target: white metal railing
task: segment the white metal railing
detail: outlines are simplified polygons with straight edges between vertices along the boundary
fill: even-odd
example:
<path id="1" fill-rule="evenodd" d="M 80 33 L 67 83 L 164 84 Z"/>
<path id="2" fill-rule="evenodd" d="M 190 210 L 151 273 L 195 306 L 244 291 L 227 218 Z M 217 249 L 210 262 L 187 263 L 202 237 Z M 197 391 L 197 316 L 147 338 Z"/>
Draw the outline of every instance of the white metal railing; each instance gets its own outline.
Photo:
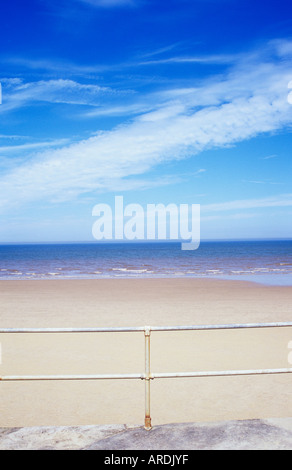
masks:
<path id="1" fill-rule="evenodd" d="M 144 426 L 146 430 L 151 430 L 150 399 L 150 381 L 157 378 L 205 377 L 231 376 L 267 374 L 284 374 L 292 372 L 292 368 L 264 369 L 242 370 L 208 371 L 200 371 L 165 373 L 151 373 L 150 362 L 150 340 L 151 332 L 164 331 L 210 330 L 234 329 L 255 328 L 265 328 L 292 327 L 292 322 L 278 322 L 274 323 L 259 323 L 237 324 L 206 325 L 174 326 L 154 326 L 132 327 L 100 328 L 0 328 L 0 333 L 92 333 L 115 332 L 144 332 L 145 342 L 145 369 L 143 373 L 137 374 L 105 374 L 83 375 L 64 375 L 4 376 L 0 377 L 0 381 L 21 381 L 44 380 L 95 380 L 118 379 L 140 379 L 145 380 L 145 421 Z"/>

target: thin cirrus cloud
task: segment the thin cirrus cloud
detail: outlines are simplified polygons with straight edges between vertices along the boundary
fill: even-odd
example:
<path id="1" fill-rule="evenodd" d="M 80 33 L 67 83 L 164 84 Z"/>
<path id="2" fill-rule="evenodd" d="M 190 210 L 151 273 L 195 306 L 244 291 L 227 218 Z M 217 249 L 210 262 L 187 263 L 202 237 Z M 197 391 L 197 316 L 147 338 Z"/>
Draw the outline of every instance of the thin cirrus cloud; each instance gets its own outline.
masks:
<path id="1" fill-rule="evenodd" d="M 35 82 L 31 82 L 25 83 L 20 80 L 11 79 L 2 80 L 5 91 L 5 99 L 0 109 L 1 113 L 18 108 L 37 101 L 42 102 L 76 104 L 80 105 L 87 104 L 97 105 L 107 96 L 111 95 L 115 92 L 107 87 L 103 87 L 96 85 L 81 84 L 75 81 L 62 79 L 54 80 L 42 80 Z"/>
<path id="2" fill-rule="evenodd" d="M 34 151 L 34 150 L 42 148 L 57 147 L 68 143 L 68 139 L 55 139 L 57 140 L 50 141 L 46 141 L 31 143 L 17 144 L 19 145 L 0 146 L 0 155 L 4 154 L 5 153 L 14 153 L 26 151 Z M 11 136 L 5 136 L 5 138 L 11 138 Z"/>
<path id="3" fill-rule="evenodd" d="M 150 110 L 143 110 L 132 119 L 108 131 L 100 132 L 87 139 L 60 146 L 56 149 L 48 149 L 32 154 L 30 159 L 7 171 L 0 178 L 0 198 L 3 210 L 33 201 L 60 202 L 71 201 L 101 192 L 114 191 L 120 186 L 126 189 L 135 187 L 137 179 L 143 175 L 143 182 L 147 181 L 147 172 L 167 162 L 184 159 L 209 149 L 230 146 L 263 133 L 278 131 L 292 123 L 291 107 L 287 101 L 287 84 L 291 78 L 292 69 L 288 61 L 282 60 L 275 62 L 260 61 L 260 54 L 256 65 L 247 60 L 238 64 L 223 76 L 218 74 L 217 80 L 202 80 L 198 86 L 190 88 L 174 88 L 163 93 L 154 93 L 144 97 L 144 102 L 148 101 Z M 249 203 L 243 203 L 208 206 L 208 210 L 226 210 L 247 207 Z M 109 91 L 89 88 L 89 93 L 100 95 Z M 33 89 L 29 86 L 20 88 L 23 97 Z M 279 201 L 266 200 L 260 207 L 267 207 L 263 204 L 279 205 Z M 290 205 L 292 199 L 285 196 L 280 205 Z M 74 91 L 84 89 L 71 83 Z M 50 97 L 55 100 L 59 99 L 53 92 Z M 60 87 L 64 93 L 63 83 L 59 83 Z M 41 86 L 38 91 L 41 97 Z M 251 208 L 255 202 L 251 200 Z M 70 96 L 65 99 L 70 102 Z M 80 99 L 75 97 L 74 102 Z"/>
<path id="4" fill-rule="evenodd" d="M 261 208 L 284 207 L 292 207 L 292 193 L 287 194 L 282 194 L 275 196 L 271 197 L 267 197 L 255 199 L 249 199 L 230 201 L 220 203 L 208 204 L 201 206 L 202 212 L 206 213 L 232 211 L 237 210 L 254 209 Z"/>
<path id="5" fill-rule="evenodd" d="M 278 155 L 276 154 L 271 154 L 273 155 L 268 155 L 260 158 L 263 160 L 268 160 L 273 159 L 278 157 Z"/>
<path id="6" fill-rule="evenodd" d="M 42 59 L 33 59 L 16 56 L 14 57 L 2 57 L 1 59 L 7 68 L 15 68 L 19 70 L 20 66 L 23 71 L 28 70 L 28 71 L 35 70 L 41 73 L 58 75 L 63 77 L 70 76 L 81 76 L 83 77 L 95 75 L 110 69 L 109 65 L 96 64 L 92 65 L 82 65 L 69 61 L 62 60 L 62 61 L 56 59 L 54 60 L 48 58 Z"/>
<path id="7" fill-rule="evenodd" d="M 238 55 L 223 55 L 217 54 L 219 55 L 197 56 L 188 56 L 180 57 L 182 56 L 177 56 L 166 58 L 155 59 L 151 59 L 139 62 L 138 66 L 139 65 L 146 65 L 169 64 L 185 64 L 189 63 L 206 64 L 230 64 L 238 59 Z"/>

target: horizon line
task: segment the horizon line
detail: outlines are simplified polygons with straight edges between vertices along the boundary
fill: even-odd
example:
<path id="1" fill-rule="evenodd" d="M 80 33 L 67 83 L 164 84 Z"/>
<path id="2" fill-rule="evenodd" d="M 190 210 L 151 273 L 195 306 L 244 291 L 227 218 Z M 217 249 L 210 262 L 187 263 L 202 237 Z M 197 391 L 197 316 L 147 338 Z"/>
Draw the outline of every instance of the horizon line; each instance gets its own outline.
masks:
<path id="1" fill-rule="evenodd" d="M 188 242 L 188 240 L 150 240 L 144 239 L 146 240 L 108 240 L 104 241 L 98 240 L 69 241 L 70 240 L 64 241 L 23 241 L 7 242 L 1 241 L 0 246 L 9 245 L 52 245 L 87 244 L 94 245 L 92 244 L 101 245 L 124 244 L 152 244 L 171 243 L 175 243 Z M 260 241 L 292 241 L 292 237 L 272 237 L 270 238 L 224 238 L 212 239 L 206 238 L 200 240 L 200 243 L 209 242 L 237 242 Z"/>

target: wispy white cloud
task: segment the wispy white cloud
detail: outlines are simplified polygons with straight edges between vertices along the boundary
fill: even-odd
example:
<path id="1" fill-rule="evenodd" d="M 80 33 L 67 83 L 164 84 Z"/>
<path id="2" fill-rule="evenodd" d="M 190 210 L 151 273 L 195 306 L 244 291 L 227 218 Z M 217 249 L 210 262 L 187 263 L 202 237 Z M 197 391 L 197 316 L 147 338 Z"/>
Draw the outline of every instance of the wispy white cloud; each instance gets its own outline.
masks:
<path id="1" fill-rule="evenodd" d="M 43 80 L 35 82 L 24 82 L 20 80 L 15 81 L 14 79 L 4 81 L 4 92 L 3 103 L 0 108 L 1 113 L 37 102 L 62 103 L 84 105 L 98 105 L 104 97 L 115 93 L 116 92 L 108 87 L 102 87 L 98 85 L 82 84 L 72 80 L 66 80 L 62 79 L 54 80 Z"/>
<path id="2" fill-rule="evenodd" d="M 244 183 L 258 184 L 271 185 L 281 185 L 285 183 L 271 181 L 269 180 L 243 180 Z"/>
<path id="3" fill-rule="evenodd" d="M 39 149 L 62 146 L 69 143 L 69 139 L 55 139 L 57 140 L 49 141 L 43 141 L 31 143 L 20 144 L 18 145 L 0 146 L 0 155 L 7 154 L 16 153 L 26 151 L 35 151 Z"/>
<path id="4" fill-rule="evenodd" d="M 260 208 L 283 207 L 288 207 L 292 206 L 292 193 L 288 193 L 275 196 L 262 198 L 252 199 L 246 199 L 240 200 L 230 201 L 219 203 L 202 205 L 201 209 L 203 213 L 214 212 L 221 212 L 237 210 L 256 209 Z"/>
<path id="5" fill-rule="evenodd" d="M 181 43 L 174 43 L 157 49 L 140 54 L 140 58 L 144 58 L 152 57 L 163 54 L 172 50 L 176 48 Z"/>
<path id="6" fill-rule="evenodd" d="M 30 138 L 27 136 L 20 135 L 4 134 L 0 134 L 0 139 L 5 140 L 17 140 Z"/>
<path id="7" fill-rule="evenodd" d="M 155 104 L 151 103 L 147 103 L 145 99 L 145 102 L 143 101 L 135 103 L 123 104 L 117 104 L 107 105 L 104 103 L 99 106 L 94 107 L 89 111 L 83 112 L 79 117 L 90 118 L 106 116 L 127 116 L 140 115 L 152 111 L 156 108 Z"/>
<path id="8" fill-rule="evenodd" d="M 51 59 L 47 58 L 43 59 L 24 57 L 11 56 L 7 57 L 2 57 L 2 62 L 6 64 L 7 66 L 21 68 L 23 70 L 31 70 L 41 72 L 45 72 L 52 75 L 61 75 L 64 77 L 71 76 L 96 76 L 96 74 L 102 73 L 110 69 L 118 66 L 99 64 L 82 65 L 66 60 Z M 13 79 L 16 84 L 22 81 L 19 79 Z M 11 81 L 11 78 L 6 80 Z"/>
<path id="9" fill-rule="evenodd" d="M 149 94 L 137 100 L 137 114 L 133 120 L 106 132 L 100 132 L 88 139 L 33 154 L 29 162 L 25 161 L 0 177 L 0 198 L 2 209 L 35 200 L 58 201 L 71 201 L 79 197 L 104 191 L 115 191 L 119 187 L 133 187 L 135 178 L 145 174 L 160 164 L 186 158 L 208 149 L 230 146 L 263 133 L 274 132 L 292 124 L 291 106 L 287 103 L 287 83 L 291 80 L 292 70 L 290 63 L 284 60 L 269 61 L 258 52 L 257 61 L 244 59 L 229 70 L 224 76 L 203 80 L 194 88 L 175 88 L 158 93 Z M 101 96 L 113 91 L 90 85 L 81 85 L 74 82 L 60 81 L 39 82 L 36 86 L 19 83 L 11 98 L 10 106 L 22 100 L 26 102 L 35 93 L 37 98 L 56 102 L 88 103 L 91 98 L 96 106 Z M 291 194 L 278 199 L 227 202 L 222 204 L 208 205 L 205 209 L 214 211 L 240 208 L 277 206 L 291 205 Z M 138 107 L 148 103 L 148 108 Z"/>
<path id="10" fill-rule="evenodd" d="M 271 154 L 273 155 L 264 156 L 266 157 L 261 157 L 261 159 L 266 160 L 277 158 L 279 156 L 276 154 Z"/>
<path id="11" fill-rule="evenodd" d="M 143 61 L 139 62 L 139 65 L 147 65 L 168 64 L 185 64 L 189 63 L 206 64 L 231 64 L 239 58 L 238 55 L 229 55 L 217 54 L 219 55 L 195 56 L 177 56 L 166 58 L 155 59 Z"/>

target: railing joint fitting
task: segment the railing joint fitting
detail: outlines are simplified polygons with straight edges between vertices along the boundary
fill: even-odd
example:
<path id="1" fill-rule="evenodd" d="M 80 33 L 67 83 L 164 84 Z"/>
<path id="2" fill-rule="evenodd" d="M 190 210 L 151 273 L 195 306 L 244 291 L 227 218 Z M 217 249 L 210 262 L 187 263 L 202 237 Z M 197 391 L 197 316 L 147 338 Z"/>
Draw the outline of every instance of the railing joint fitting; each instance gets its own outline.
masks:
<path id="1" fill-rule="evenodd" d="M 144 379 L 150 381 L 150 380 L 154 380 L 154 376 L 151 374 L 146 376 L 145 375 Z"/>
<path id="2" fill-rule="evenodd" d="M 144 329 L 144 335 L 146 336 L 150 336 L 151 332 L 151 326 L 145 326 Z"/>

